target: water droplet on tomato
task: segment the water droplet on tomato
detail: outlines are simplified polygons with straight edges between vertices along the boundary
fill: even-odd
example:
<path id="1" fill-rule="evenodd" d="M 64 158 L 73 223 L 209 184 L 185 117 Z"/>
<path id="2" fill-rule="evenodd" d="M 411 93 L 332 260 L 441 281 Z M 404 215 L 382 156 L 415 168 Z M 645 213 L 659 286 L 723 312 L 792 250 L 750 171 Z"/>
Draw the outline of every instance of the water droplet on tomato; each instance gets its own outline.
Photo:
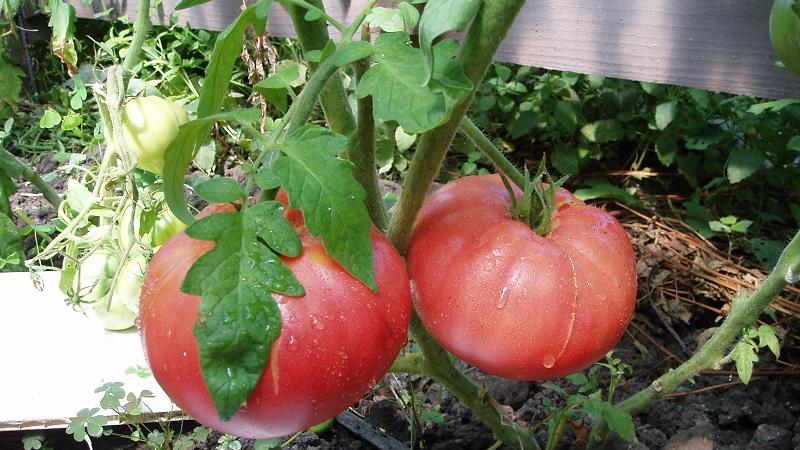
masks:
<path id="1" fill-rule="evenodd" d="M 313 315 L 310 315 L 310 318 L 315 329 L 320 330 L 326 329 L 325 328 L 325 324 L 319 319 Z"/>
<path id="2" fill-rule="evenodd" d="M 545 368 L 551 368 L 554 366 L 555 362 L 555 357 L 551 355 L 547 355 L 543 358 L 542 363 Z"/>
<path id="3" fill-rule="evenodd" d="M 297 339 L 292 335 L 290 337 L 288 342 L 290 350 L 294 350 L 293 351 L 297 350 Z"/>
<path id="4" fill-rule="evenodd" d="M 501 309 L 506 305 L 507 301 L 508 286 L 504 286 L 501 291 L 500 296 L 496 304 L 497 309 Z"/>

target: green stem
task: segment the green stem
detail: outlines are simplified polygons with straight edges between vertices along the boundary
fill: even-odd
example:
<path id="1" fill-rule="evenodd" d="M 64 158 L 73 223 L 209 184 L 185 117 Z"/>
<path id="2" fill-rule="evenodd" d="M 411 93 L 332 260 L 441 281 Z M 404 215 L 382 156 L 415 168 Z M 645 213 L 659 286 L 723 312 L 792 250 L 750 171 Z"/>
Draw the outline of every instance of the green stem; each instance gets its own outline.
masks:
<path id="1" fill-rule="evenodd" d="M 322 3 L 316 5 L 304 0 L 287 0 L 297 7 L 304 9 L 309 12 L 316 12 L 329 23 L 336 28 L 339 32 L 343 34 L 347 32 L 347 28 L 343 24 L 333 17 L 327 14 Z M 305 12 L 303 15 L 303 20 L 305 20 Z M 319 19 L 312 21 L 318 23 Z"/>
<path id="2" fill-rule="evenodd" d="M 399 251 L 404 254 L 407 249 L 414 221 L 431 184 L 438 173 L 448 148 L 463 117 L 472 100 L 474 93 L 474 86 L 472 92 L 454 108 L 451 118 L 444 124 L 422 135 L 418 144 L 407 173 L 402 194 L 398 202 L 387 234 Z M 485 75 L 495 53 L 525 0 L 496 0 L 484 3 L 473 22 L 459 53 L 458 62 L 473 85 L 477 86 Z"/>
<path id="3" fill-rule="evenodd" d="M 668 372 L 657 379 L 648 387 L 617 405 L 632 416 L 644 410 L 657 400 L 676 389 L 679 385 L 693 377 L 703 370 L 716 366 L 725 356 L 727 350 L 741 334 L 742 330 L 754 323 L 764 309 L 783 289 L 788 281 L 794 282 L 800 270 L 800 233 L 799 231 L 783 251 L 774 269 L 758 289 L 748 297 L 735 300 L 730 313 L 720 327 L 706 343 L 696 351 L 692 357 L 675 369 Z M 608 431 L 607 423 L 601 421 L 595 428 L 591 436 L 588 448 L 601 448 Z"/>
<path id="4" fill-rule="evenodd" d="M 485 135 L 468 117 L 464 116 L 459 125 L 460 130 L 473 144 L 478 149 L 491 161 L 500 172 L 516 184 L 521 190 L 525 185 L 525 177 Z"/>
<path id="5" fill-rule="evenodd" d="M 429 187 L 439 171 L 447 150 L 474 95 L 474 87 L 472 92 L 454 108 L 451 118 L 444 124 L 422 135 L 407 173 L 402 193 L 388 231 L 389 238 L 401 254 L 405 254 L 410 238 L 412 227 Z M 539 449 L 539 445 L 528 430 L 520 428 L 504 418 L 495 401 L 454 367 L 446 351 L 435 341 L 415 314 L 412 318 L 411 333 L 425 356 L 425 369 L 434 379 L 445 387 L 478 415 L 492 430 L 498 438 L 511 447 L 525 449 Z M 458 61 L 475 87 L 483 79 L 495 53 L 525 0 L 496 0 L 483 4 L 472 24 L 461 49 Z"/>
<path id="6" fill-rule="evenodd" d="M 335 58 L 331 57 L 320 64 L 317 69 L 310 78 L 298 97 L 291 107 L 289 123 L 284 134 L 290 134 L 305 124 L 310 116 L 316 103 L 329 79 L 335 74 L 338 68 L 334 63 Z"/>
<path id="7" fill-rule="evenodd" d="M 378 176 L 376 168 L 375 147 L 375 124 L 373 114 L 372 96 L 368 96 L 357 100 L 358 115 L 359 119 L 356 137 L 356 143 L 349 155 L 349 159 L 355 164 L 354 175 L 367 193 L 366 205 L 373 223 L 380 229 L 384 231 L 388 228 L 388 218 L 383 203 L 378 181 Z M 355 64 L 357 80 L 368 70 L 368 62 L 362 60 Z"/>
<path id="8" fill-rule="evenodd" d="M 62 201 L 60 195 L 53 190 L 48 183 L 43 180 L 32 168 L 4 149 L 0 149 L 0 167 L 6 167 L 8 173 L 18 173 L 28 180 L 37 187 L 51 205 L 57 209 Z"/>
<path id="9" fill-rule="evenodd" d="M 485 390 L 479 387 L 470 380 L 453 365 L 447 352 L 437 343 L 424 326 L 418 317 L 414 312 L 411 323 L 411 331 L 424 356 L 422 365 L 425 373 L 432 377 L 461 401 L 489 427 L 498 439 L 513 448 L 525 450 L 539 450 L 539 446 L 529 431 L 514 424 L 512 419 L 504 415 L 498 403 L 487 394 Z"/>
<path id="10" fill-rule="evenodd" d="M 11 219 L 13 219 L 13 216 L 9 200 L 9 195 L 6 191 L 2 183 L 0 183 L 0 215 L 5 215 Z"/>
<path id="11" fill-rule="evenodd" d="M 132 40 L 125 58 L 123 62 L 123 68 L 125 73 L 129 72 L 138 64 L 142 46 L 151 28 L 150 14 L 150 0 L 138 0 L 137 15 L 133 28 L 133 33 Z"/>
<path id="12" fill-rule="evenodd" d="M 348 136 L 351 140 L 356 130 L 356 123 L 340 75 L 336 74 L 328 80 L 319 95 L 319 100 L 326 118 L 327 123 L 334 132 Z M 281 0 L 282 5 L 292 20 L 303 51 L 307 53 L 311 51 L 324 49 L 330 39 L 327 27 L 324 21 L 319 20 L 310 22 L 306 21 L 304 9 L 293 4 L 288 0 Z M 306 0 L 310 4 L 324 10 L 324 6 L 321 0 Z M 309 68 L 313 71 L 317 71 L 318 63 L 309 63 Z"/>

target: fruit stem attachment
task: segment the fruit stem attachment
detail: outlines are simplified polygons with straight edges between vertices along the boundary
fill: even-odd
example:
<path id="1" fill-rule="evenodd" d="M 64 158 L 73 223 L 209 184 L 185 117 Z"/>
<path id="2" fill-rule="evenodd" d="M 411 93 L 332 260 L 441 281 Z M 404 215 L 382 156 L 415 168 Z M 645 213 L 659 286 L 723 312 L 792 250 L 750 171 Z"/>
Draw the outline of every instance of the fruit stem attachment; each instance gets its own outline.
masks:
<path id="1" fill-rule="evenodd" d="M 519 187 L 523 188 L 526 178 L 505 156 L 501 150 L 478 128 L 470 118 L 464 115 L 459 125 L 459 131 L 480 151 L 494 164 L 497 170 Z"/>
<path id="2" fill-rule="evenodd" d="M 720 327 L 706 343 L 698 349 L 692 357 L 675 369 L 666 373 L 654 381 L 646 388 L 618 404 L 619 408 L 632 415 L 644 410 L 657 400 L 676 389 L 680 385 L 705 369 L 711 368 L 724 358 L 726 351 L 740 335 L 742 330 L 754 323 L 765 307 L 769 305 L 773 298 L 781 292 L 787 283 L 795 283 L 800 265 L 800 232 L 798 232 L 783 251 L 775 267 L 768 277 L 754 293 L 733 302 L 731 311 Z M 602 447 L 608 432 L 608 425 L 602 420 L 596 423 L 588 444 L 588 449 L 598 449 Z"/>
<path id="3" fill-rule="evenodd" d="M 527 224 L 540 235 L 545 236 L 552 230 L 551 220 L 555 208 L 554 201 L 555 190 L 562 185 L 566 178 L 554 181 L 546 170 L 544 157 L 535 176 L 532 181 L 527 170 L 522 174 L 493 143 L 466 115 L 460 120 L 459 129 L 466 138 L 494 164 L 497 169 L 503 176 L 503 181 L 508 191 L 512 204 L 511 212 L 513 218 Z M 513 189 L 508 182 L 506 177 L 524 192 L 519 200 Z M 547 178 L 547 186 L 543 182 L 543 178 Z"/>

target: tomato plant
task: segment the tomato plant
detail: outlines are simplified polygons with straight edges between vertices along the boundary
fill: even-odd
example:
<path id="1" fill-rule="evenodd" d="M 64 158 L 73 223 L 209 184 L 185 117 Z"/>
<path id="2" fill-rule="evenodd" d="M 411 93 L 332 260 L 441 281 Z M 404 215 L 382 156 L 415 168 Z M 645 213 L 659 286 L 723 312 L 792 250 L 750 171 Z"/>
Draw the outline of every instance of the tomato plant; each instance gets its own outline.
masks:
<path id="1" fill-rule="evenodd" d="M 142 288 L 140 326 L 144 347 L 155 378 L 176 404 L 200 422 L 221 431 L 241 436 L 262 437 L 287 435 L 322 422 L 348 407 L 370 389 L 386 372 L 405 343 L 410 311 L 410 295 L 403 261 L 391 244 L 376 231 L 371 232 L 378 291 L 374 293 L 327 255 L 320 239 L 310 235 L 295 213 L 293 221 L 302 240 L 302 254 L 294 258 L 282 258 L 305 288 L 305 295 L 298 297 L 273 294 L 280 309 L 282 324 L 280 335 L 272 344 L 268 360 L 257 384 L 243 405 L 229 421 L 221 421 L 202 378 L 194 330 L 201 298 L 181 292 L 180 286 L 190 266 L 214 245 L 210 242 L 194 240 L 182 232 L 165 243 L 152 259 Z M 234 209 L 229 205 L 209 207 L 203 215 Z M 270 292 L 265 290 L 258 295 L 269 296 Z"/>
<path id="2" fill-rule="evenodd" d="M 772 46 L 778 56 L 785 67 L 796 74 L 800 74 L 800 7 L 795 0 L 775 0 L 772 7 L 769 20 L 769 30 Z"/>
<path id="3" fill-rule="evenodd" d="M 552 379 L 576 372 L 597 361 L 616 344 L 631 319 L 636 300 L 636 279 L 633 248 L 622 226 L 607 212 L 584 204 L 564 189 L 556 190 L 552 231 L 543 237 L 510 216 L 511 199 L 498 175 L 466 177 L 450 183 L 432 194 L 423 205 L 413 233 L 408 255 L 409 271 L 414 288 L 414 304 L 424 324 L 445 348 L 463 360 L 489 373 L 519 380 Z"/>
<path id="4" fill-rule="evenodd" d="M 122 130 L 127 147 L 136 158 L 136 167 L 161 175 L 164 167 L 164 154 L 169 144 L 175 137 L 180 126 L 188 121 L 187 113 L 183 108 L 170 100 L 155 96 L 145 96 L 132 99 L 125 105 L 122 115 Z"/>

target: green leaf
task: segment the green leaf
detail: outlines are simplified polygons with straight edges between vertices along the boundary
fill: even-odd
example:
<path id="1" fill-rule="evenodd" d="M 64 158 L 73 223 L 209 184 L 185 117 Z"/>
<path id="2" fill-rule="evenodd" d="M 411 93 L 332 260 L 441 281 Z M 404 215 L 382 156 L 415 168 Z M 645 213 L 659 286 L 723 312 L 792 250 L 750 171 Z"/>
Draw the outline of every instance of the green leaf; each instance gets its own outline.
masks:
<path id="1" fill-rule="evenodd" d="M 374 7 L 370 14 L 366 16 L 365 20 L 371 27 L 378 28 L 388 33 L 405 31 L 404 21 L 399 9 L 380 7 Z"/>
<path id="2" fill-rule="evenodd" d="M 702 108 L 707 108 L 710 103 L 710 97 L 708 92 L 704 90 L 700 89 L 692 88 L 688 88 L 687 90 L 692 99 Z"/>
<path id="3" fill-rule="evenodd" d="M 366 194 L 353 175 L 353 167 L 350 162 L 340 159 L 336 155 L 345 151 L 348 145 L 347 138 L 320 127 L 308 125 L 300 128 L 286 139 L 281 148 L 283 155 L 276 160 L 273 169 L 287 193 L 292 207 L 302 209 L 305 224 L 311 234 L 321 236 L 327 253 L 352 275 L 375 291 L 377 288 L 373 270 L 373 258 L 370 234 L 371 222 L 364 202 Z"/>
<path id="4" fill-rule="evenodd" d="M 792 99 L 782 99 L 784 100 L 779 100 L 760 103 L 754 104 L 748 108 L 747 112 L 758 115 L 766 111 L 777 112 L 788 106 L 795 104 L 800 103 L 800 100 Z"/>
<path id="5" fill-rule="evenodd" d="M 356 61 L 370 56 L 373 52 L 372 46 L 368 41 L 353 41 L 346 44 L 334 53 L 334 64 L 341 67 Z"/>
<path id="6" fill-rule="evenodd" d="M 21 238 L 14 222 L 6 214 L 0 214 L 0 272 L 17 271 L 21 271 L 26 270 L 23 263 L 24 257 L 24 252 Z"/>
<path id="7" fill-rule="evenodd" d="M 271 168 L 266 167 L 262 167 L 257 173 L 255 178 L 255 182 L 258 187 L 264 190 L 277 189 L 280 185 L 280 180 Z"/>
<path id="8" fill-rule="evenodd" d="M 415 28 L 418 24 L 420 19 L 420 15 L 419 10 L 408 2 L 402 2 L 399 6 L 399 10 L 403 20 L 405 27 L 410 30 Z"/>
<path id="9" fill-rule="evenodd" d="M 222 177 L 216 177 L 202 182 L 195 186 L 195 192 L 203 199 L 211 203 L 217 203 L 236 202 L 234 201 L 245 199 L 246 195 L 240 183 L 232 178 Z"/>
<path id="10" fill-rule="evenodd" d="M 255 109 L 237 109 L 196 119 L 189 122 L 180 127 L 177 135 L 170 144 L 165 152 L 165 164 L 163 174 L 163 188 L 165 200 L 170 209 L 176 217 L 184 223 L 191 224 L 194 220 L 187 207 L 183 187 L 185 174 L 197 151 L 207 139 L 213 125 L 217 121 L 232 121 L 240 123 L 251 123 L 260 120 L 260 112 Z"/>
<path id="11" fill-rule="evenodd" d="M 74 111 L 68 111 L 66 116 L 63 116 L 61 123 L 61 129 L 65 131 L 69 131 L 73 130 L 78 129 L 83 122 L 83 116 L 79 114 Z"/>
<path id="12" fill-rule="evenodd" d="M 622 129 L 618 122 L 608 119 L 610 120 L 601 120 L 585 125 L 581 129 L 581 134 L 590 142 L 600 144 L 606 143 L 619 140 L 622 136 Z"/>
<path id="13" fill-rule="evenodd" d="M 20 68 L 3 57 L 2 51 L 0 45 L 0 106 L 4 103 L 11 105 L 15 105 L 19 100 L 22 89 L 22 80 L 24 73 Z"/>
<path id="14" fill-rule="evenodd" d="M 48 24 L 52 28 L 51 45 L 53 54 L 60 58 L 63 63 L 67 65 L 71 73 L 77 73 L 77 55 L 73 40 L 75 29 L 76 12 L 74 6 L 59 0 L 48 0 L 48 6 L 50 18 Z"/>
<path id="15" fill-rule="evenodd" d="M 617 200 L 631 207 L 641 207 L 642 203 L 639 199 L 618 186 L 614 186 L 604 180 L 594 180 L 588 182 L 591 187 L 576 190 L 574 194 L 579 200 L 586 201 L 599 198 L 608 198 Z"/>
<path id="16" fill-rule="evenodd" d="M 563 100 L 558 100 L 555 106 L 554 115 L 556 119 L 567 132 L 574 133 L 577 128 L 578 122 L 576 105 L 572 102 Z"/>
<path id="17" fill-rule="evenodd" d="M 758 356 L 755 348 L 751 341 L 747 339 L 743 339 L 733 348 L 732 357 L 735 362 L 736 367 L 739 377 L 744 384 L 748 384 L 752 376 L 752 374 L 754 363 L 758 361 Z"/>
<path id="18" fill-rule="evenodd" d="M 428 0 L 419 21 L 419 44 L 422 51 L 424 63 L 423 81 L 422 85 L 427 85 L 434 77 L 435 60 L 438 56 L 433 50 L 433 43 L 436 38 L 449 31 L 462 31 L 477 13 L 482 3 L 482 0 Z"/>
<path id="19" fill-rule="evenodd" d="M 200 94 L 197 109 L 198 119 L 217 113 L 220 109 L 228 95 L 228 88 L 235 63 L 239 60 L 245 31 L 252 25 L 262 33 L 266 22 L 266 15 L 273 0 L 260 0 L 258 4 L 249 7 L 242 11 L 238 17 L 223 31 L 218 35 Z"/>
<path id="20" fill-rule="evenodd" d="M 766 156 L 758 150 L 736 147 L 731 152 L 727 162 L 726 173 L 728 181 L 732 184 L 738 183 L 749 177 L 763 166 Z"/>
<path id="21" fill-rule="evenodd" d="M 632 442 L 636 442 L 635 426 L 631 415 L 629 414 L 621 408 L 609 403 L 605 402 L 604 406 L 601 411 L 602 417 L 608 425 L 609 429 L 627 441 Z"/>
<path id="22" fill-rule="evenodd" d="M 83 442 L 86 438 L 87 434 L 92 437 L 100 437 L 103 433 L 103 426 L 106 425 L 108 419 L 104 416 L 97 415 L 101 408 L 94 408 L 90 409 L 86 408 L 77 413 L 77 417 L 71 420 L 66 429 L 66 434 L 72 434 L 76 442 Z"/>
<path id="23" fill-rule="evenodd" d="M 767 325 L 761 325 L 758 329 L 758 334 L 759 342 L 758 344 L 760 348 L 767 347 L 773 354 L 777 359 L 780 355 L 780 343 L 776 335 L 774 327 Z"/>
<path id="24" fill-rule="evenodd" d="M 664 130 L 674 119 L 676 115 L 678 104 L 676 99 L 671 101 L 659 104 L 656 108 L 655 115 L 656 125 L 659 130 Z"/>
<path id="25" fill-rule="evenodd" d="M 52 128 L 59 125 L 62 120 L 62 116 L 58 112 L 51 108 L 47 108 L 40 119 L 39 124 L 39 128 L 47 129 Z"/>
<path id="26" fill-rule="evenodd" d="M 655 151 L 660 162 L 664 165 L 668 167 L 672 165 L 677 154 L 677 138 L 672 132 L 661 132 L 655 142 Z"/>
<path id="27" fill-rule="evenodd" d="M 184 292 L 201 296 L 200 310 L 194 332 L 197 339 L 202 374 L 221 420 L 228 420 L 239 410 L 258 381 L 268 358 L 270 346 L 280 333 L 281 323 L 280 309 L 269 291 L 294 296 L 304 295 L 303 288 L 275 252 L 297 257 L 301 250 L 301 244 L 295 231 L 283 216 L 283 206 L 277 201 L 258 202 L 240 212 L 222 213 L 208 216 L 189 226 L 186 231 L 189 236 L 196 239 L 216 241 L 214 248 L 199 258 L 190 269 L 181 287 Z"/>
<path id="28" fill-rule="evenodd" d="M 753 254 L 761 265 L 769 269 L 774 268 L 785 245 L 785 242 L 774 240 L 758 238 L 751 238 L 750 242 Z"/>
<path id="29" fill-rule="evenodd" d="M 796 152 L 800 152 L 800 135 L 796 136 L 794 136 L 788 141 L 786 146 L 787 150 L 796 151 Z"/>
<path id="30" fill-rule="evenodd" d="M 200 5 L 211 1 L 213 0 L 182 0 L 175 6 L 175 10 L 178 10 L 187 9 L 191 7 Z"/>
<path id="31" fill-rule="evenodd" d="M 361 98 L 372 95 L 375 118 L 380 121 L 397 121 L 407 133 L 420 133 L 436 127 L 448 119 L 455 105 L 471 91 L 471 84 L 464 74 L 462 69 L 455 64 L 452 58 L 457 48 L 457 43 L 450 39 L 437 45 L 434 50 L 437 56 L 433 80 L 425 86 L 425 70 L 421 51 L 408 45 L 408 36 L 404 33 L 389 33 L 380 35 L 374 45 L 374 56 L 376 63 L 366 72 L 357 88 L 357 96 Z"/>
<path id="32" fill-rule="evenodd" d="M 298 62 L 291 61 L 290 63 L 280 66 L 275 73 L 271 75 L 267 78 L 259 82 L 253 87 L 258 91 L 266 89 L 274 89 L 289 88 L 300 76 L 300 68 Z"/>

